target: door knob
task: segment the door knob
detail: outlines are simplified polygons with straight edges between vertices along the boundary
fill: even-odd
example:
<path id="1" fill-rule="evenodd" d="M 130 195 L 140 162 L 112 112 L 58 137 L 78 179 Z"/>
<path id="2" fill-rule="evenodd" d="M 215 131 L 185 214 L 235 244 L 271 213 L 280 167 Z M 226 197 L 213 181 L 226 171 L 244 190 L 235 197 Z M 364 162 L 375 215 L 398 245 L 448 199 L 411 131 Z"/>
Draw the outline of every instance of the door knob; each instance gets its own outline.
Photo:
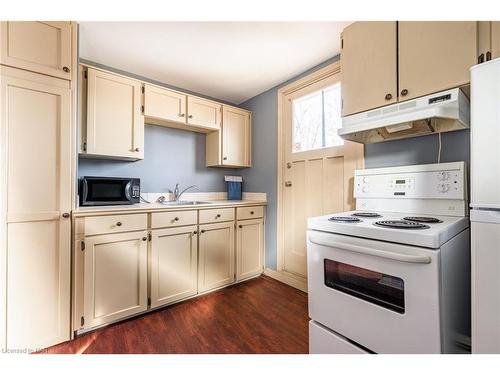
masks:
<path id="1" fill-rule="evenodd" d="M 403 89 L 401 92 L 401 96 L 406 96 L 408 94 L 408 90 L 407 89 Z"/>
<path id="2" fill-rule="evenodd" d="M 286 181 L 285 184 L 286 187 L 291 187 L 292 186 L 292 182 L 290 181 Z"/>

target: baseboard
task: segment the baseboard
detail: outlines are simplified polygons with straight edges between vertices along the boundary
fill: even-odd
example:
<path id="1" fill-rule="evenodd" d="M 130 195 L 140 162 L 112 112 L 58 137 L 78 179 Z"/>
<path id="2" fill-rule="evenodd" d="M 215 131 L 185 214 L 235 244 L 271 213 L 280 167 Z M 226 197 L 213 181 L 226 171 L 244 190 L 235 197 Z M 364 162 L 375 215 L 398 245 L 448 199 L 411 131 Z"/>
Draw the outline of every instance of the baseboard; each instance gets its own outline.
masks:
<path id="1" fill-rule="evenodd" d="M 266 268 L 264 274 L 270 277 L 288 285 L 307 293 L 308 291 L 307 284 L 307 280 L 291 274 L 284 271 L 278 271 Z"/>

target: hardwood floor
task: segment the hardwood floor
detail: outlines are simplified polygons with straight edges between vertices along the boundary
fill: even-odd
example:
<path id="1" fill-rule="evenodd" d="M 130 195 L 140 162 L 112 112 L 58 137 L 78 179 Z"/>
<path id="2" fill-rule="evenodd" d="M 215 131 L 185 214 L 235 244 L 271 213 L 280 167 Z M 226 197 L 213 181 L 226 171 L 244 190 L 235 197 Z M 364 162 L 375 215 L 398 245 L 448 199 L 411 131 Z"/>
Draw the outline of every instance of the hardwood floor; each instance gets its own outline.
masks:
<path id="1" fill-rule="evenodd" d="M 131 353 L 232 353 L 236 354 L 255 353 L 308 353 L 308 325 L 307 294 L 268 277 L 263 276 L 200 297 L 158 310 L 146 315 L 122 322 L 82 335 L 71 341 L 46 349 L 43 353 Z"/>

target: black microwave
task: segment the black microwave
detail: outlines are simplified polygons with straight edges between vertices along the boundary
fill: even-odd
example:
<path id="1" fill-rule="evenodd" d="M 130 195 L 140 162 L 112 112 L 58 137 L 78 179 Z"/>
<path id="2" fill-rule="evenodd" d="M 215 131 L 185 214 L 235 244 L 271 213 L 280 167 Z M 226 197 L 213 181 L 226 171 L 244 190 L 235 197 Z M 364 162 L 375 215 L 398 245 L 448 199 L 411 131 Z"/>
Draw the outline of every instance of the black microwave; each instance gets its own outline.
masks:
<path id="1" fill-rule="evenodd" d="M 140 202 L 140 179 L 136 178 L 102 177 L 95 177 L 85 176 L 80 179 L 79 186 L 79 198 L 80 206 L 122 205 L 134 204 Z"/>

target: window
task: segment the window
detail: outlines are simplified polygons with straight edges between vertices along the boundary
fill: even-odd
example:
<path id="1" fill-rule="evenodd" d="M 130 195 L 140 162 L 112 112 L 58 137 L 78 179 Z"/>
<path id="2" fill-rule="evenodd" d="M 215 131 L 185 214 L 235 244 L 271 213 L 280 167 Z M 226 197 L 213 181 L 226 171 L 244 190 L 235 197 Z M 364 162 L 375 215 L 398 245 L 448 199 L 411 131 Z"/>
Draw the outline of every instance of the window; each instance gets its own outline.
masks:
<path id="1" fill-rule="evenodd" d="M 323 148 L 344 145 L 343 139 L 338 136 L 338 130 L 341 126 L 341 111 L 340 82 L 326 88 L 308 95 L 293 100 L 292 105 L 293 127 L 293 135 L 292 152 L 299 152 Z"/>

